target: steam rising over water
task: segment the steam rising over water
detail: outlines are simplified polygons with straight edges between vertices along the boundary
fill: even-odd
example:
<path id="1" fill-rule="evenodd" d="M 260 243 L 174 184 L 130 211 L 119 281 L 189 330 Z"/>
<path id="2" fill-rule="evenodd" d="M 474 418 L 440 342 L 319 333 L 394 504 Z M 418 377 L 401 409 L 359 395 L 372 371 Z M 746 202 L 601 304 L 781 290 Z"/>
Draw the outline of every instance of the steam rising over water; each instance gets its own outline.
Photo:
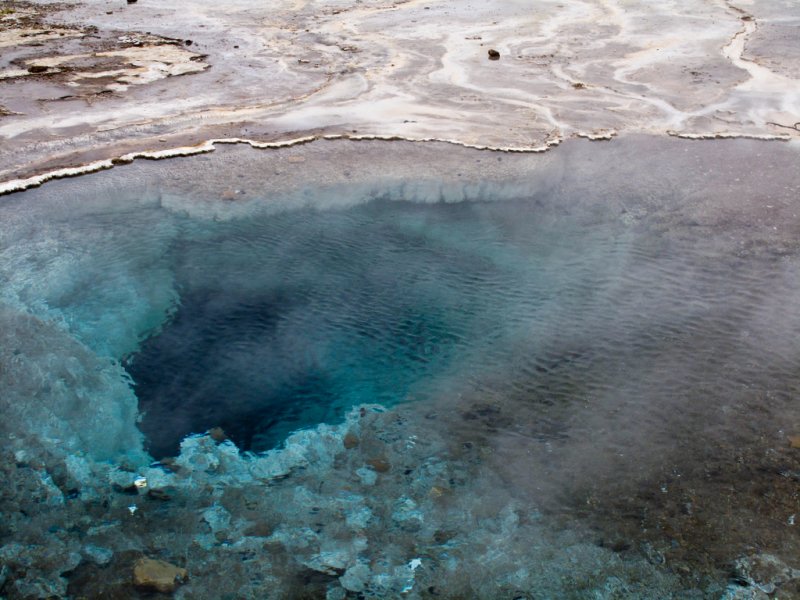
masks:
<path id="1" fill-rule="evenodd" d="M 594 297 L 603 293 L 602 280 L 613 279 L 631 258 L 631 236 L 613 223 L 582 223 L 567 215 L 552 214 L 553 207 L 521 201 L 425 205 L 380 201 L 336 211 L 306 209 L 262 218 L 210 224 L 199 230 L 183 222 L 167 256 L 180 297 L 174 317 L 128 361 L 145 417 L 142 428 L 151 437 L 153 454 L 176 453 L 181 437 L 219 425 L 243 447 L 264 450 L 281 442 L 290 430 L 340 418 L 346 408 L 373 401 L 389 406 L 404 401 L 430 401 L 440 383 L 476 375 L 475 384 L 512 363 L 537 359 L 544 326 L 572 336 L 577 312 L 592 305 Z M 516 380 L 523 393 L 535 393 L 536 371 Z M 643 279 L 656 275 L 633 263 Z M 661 269 L 680 268 L 664 259 Z"/>
<path id="2" fill-rule="evenodd" d="M 219 544 L 266 537 L 291 558 L 263 565 L 282 593 L 402 593 L 496 597 L 520 591 L 548 596 L 644 597 L 655 584 L 663 597 L 721 597 L 730 562 L 751 552 L 753 543 L 787 561 L 798 548 L 789 523 L 796 506 L 797 451 L 788 442 L 800 426 L 797 394 L 800 389 L 800 270 L 795 243 L 798 182 L 786 174 L 797 153 L 791 146 L 755 160 L 757 144 L 663 143 L 632 139 L 613 147 L 573 146 L 544 157 L 506 157 L 464 150 L 452 155 L 386 153 L 380 179 L 360 164 L 378 145 L 344 145 L 335 174 L 327 161 L 331 146 L 302 150 L 313 166 L 303 178 L 277 156 L 255 157 L 236 151 L 209 158 L 209 173 L 188 180 L 183 172 L 138 165 L 8 199 L 2 210 L 3 317 L 7 341 L 0 366 L 18 365 L 0 380 L 14 418 L 4 426 L 24 451 L 62 461 L 48 441 L 59 435 L 73 454 L 125 462 L 127 471 L 186 493 L 150 515 L 142 504 L 147 530 L 103 540 L 119 549 L 127 535 L 143 541 L 173 520 L 188 519 L 187 547 L 203 546 L 203 557 L 162 549 L 170 560 L 208 561 L 195 580 L 222 569 Z M 226 476 L 204 467 L 217 450 L 208 437 L 181 439 L 220 426 L 241 449 L 272 452 L 263 458 L 238 457 Z M 231 491 L 254 488 L 269 506 L 297 505 L 297 514 L 262 508 L 271 533 L 252 533 L 252 506 Z M 162 475 L 147 469 L 131 408 L 138 403 L 145 448 L 156 458 L 176 455 L 183 471 Z M 330 448 L 313 432 L 275 451 L 293 430 L 344 421 Z M 190 517 L 214 504 L 230 514 L 224 529 L 205 517 L 216 543 Z M 297 545 L 310 506 L 316 506 L 314 542 Z M 730 183 L 749 160 L 765 175 Z M 89 486 L 71 466 L 62 487 Z M 325 535 L 336 515 L 345 513 L 348 529 Z M 346 509 L 334 504 L 344 491 L 360 494 Z M 95 433 L 92 414 L 117 411 Z M 205 501 L 200 485 L 201 476 L 220 494 Z M 325 457 L 301 464 L 291 457 L 312 451 Z M 323 574 L 297 583 L 303 568 Z M 474 548 L 499 546 L 479 560 Z M 544 546 L 525 545 L 525 535 L 535 536 Z M 403 566 L 419 556 L 425 569 Z M 392 410 L 355 409 L 375 403 Z"/>

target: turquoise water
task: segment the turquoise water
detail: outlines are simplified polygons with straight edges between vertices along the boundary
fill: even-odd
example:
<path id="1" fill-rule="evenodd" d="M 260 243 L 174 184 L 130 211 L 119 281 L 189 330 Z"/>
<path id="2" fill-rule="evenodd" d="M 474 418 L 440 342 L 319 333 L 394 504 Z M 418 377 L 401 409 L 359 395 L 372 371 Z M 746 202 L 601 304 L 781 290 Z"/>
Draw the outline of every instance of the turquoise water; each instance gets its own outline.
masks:
<path id="1" fill-rule="evenodd" d="M 350 145 L 332 162 L 326 148 L 304 148 L 314 169 L 287 175 L 281 155 L 221 154 L 195 162 L 136 165 L 7 198 L 0 208 L 0 390 L 6 494 L 0 540 L 9 575 L 0 590 L 10 597 L 63 596 L 136 598 L 132 565 L 146 555 L 188 568 L 189 580 L 175 593 L 182 598 L 217 598 L 224 587 L 231 597 L 724 598 L 774 585 L 791 597 L 798 543 L 793 528 L 800 457 L 790 443 L 800 424 L 800 271 L 796 243 L 796 182 L 779 178 L 796 158 L 791 148 L 759 160 L 753 143 L 690 145 L 633 141 L 598 152 L 594 146 L 571 146 L 545 157 L 507 157 L 460 150 L 438 171 L 435 151 L 394 146 L 379 178 L 366 146 Z M 214 186 L 236 181 L 233 201 Z M 770 178 L 742 168 L 756 159 Z M 757 560 L 767 560 L 772 574 L 758 574 Z"/>
<path id="2" fill-rule="evenodd" d="M 439 381 L 512 362 L 521 327 L 537 328 L 537 323 L 592 294 L 591 270 L 602 262 L 618 264 L 626 242 L 612 227 L 552 222 L 552 215 L 533 210 L 524 201 L 499 204 L 483 202 L 435 206 L 379 201 L 349 209 L 329 211 L 307 210 L 205 226 L 176 219 L 176 234 L 162 260 L 172 270 L 178 297 L 172 318 L 125 361 L 145 416 L 141 425 L 154 455 L 176 454 L 182 437 L 220 426 L 243 449 L 266 450 L 280 443 L 291 430 L 341 419 L 346 409 L 362 403 L 394 404 L 429 399 Z"/>

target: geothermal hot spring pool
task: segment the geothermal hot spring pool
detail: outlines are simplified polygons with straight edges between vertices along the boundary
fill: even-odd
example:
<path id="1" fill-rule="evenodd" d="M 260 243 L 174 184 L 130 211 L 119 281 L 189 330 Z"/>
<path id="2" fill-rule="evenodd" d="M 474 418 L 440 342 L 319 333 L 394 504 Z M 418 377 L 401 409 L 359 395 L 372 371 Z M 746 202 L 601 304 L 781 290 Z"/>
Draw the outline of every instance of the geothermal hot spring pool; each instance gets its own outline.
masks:
<path id="1" fill-rule="evenodd" d="M 266 152 L 224 146 L 211 155 L 128 165 L 0 199 L 0 394 L 3 440 L 0 596 L 11 598 L 519 598 L 799 598 L 800 387 L 799 147 L 751 141 L 686 141 L 631 137 L 604 144 L 575 141 L 542 155 L 514 155 L 431 144 L 331 141 Z M 161 560 L 169 580 L 160 587 L 142 573 Z"/>

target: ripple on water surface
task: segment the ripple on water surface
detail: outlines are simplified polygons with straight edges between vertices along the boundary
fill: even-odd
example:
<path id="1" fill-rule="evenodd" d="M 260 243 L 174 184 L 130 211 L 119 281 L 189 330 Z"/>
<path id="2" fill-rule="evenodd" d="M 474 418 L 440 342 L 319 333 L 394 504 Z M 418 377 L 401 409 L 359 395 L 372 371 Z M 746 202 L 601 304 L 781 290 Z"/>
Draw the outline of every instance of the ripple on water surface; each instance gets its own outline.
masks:
<path id="1" fill-rule="evenodd" d="M 408 544 L 409 552 L 456 552 L 459 529 L 474 527 L 452 516 L 455 505 L 471 500 L 469 518 L 518 506 L 499 529 L 514 561 L 526 552 L 508 531 L 533 526 L 544 514 L 553 531 L 574 532 L 625 563 L 629 556 L 718 574 L 754 544 L 786 557 L 800 549 L 788 529 L 796 510 L 797 452 L 787 442 L 799 426 L 800 266 L 791 239 L 779 231 L 796 201 L 788 184 L 763 191 L 783 216 L 754 214 L 753 188 L 725 189 L 726 173 L 711 176 L 704 158 L 674 157 L 685 184 L 651 174 L 610 172 L 597 188 L 590 181 L 604 169 L 578 150 L 564 159 L 585 168 L 556 176 L 537 174 L 534 185 L 498 181 L 459 188 L 456 202 L 429 202 L 431 183 L 386 178 L 367 189 L 351 184 L 302 191 L 303 202 L 281 202 L 253 191 L 239 202 L 194 198 L 183 189 L 138 190 L 122 203 L 100 186 L 70 197 L 42 194 L 37 203 L 6 207 L 0 263 L 5 305 L 63 330 L 101 358 L 122 361 L 139 404 L 146 449 L 157 458 L 176 456 L 183 436 L 220 426 L 240 448 L 260 452 L 279 446 L 293 430 L 340 422 L 353 406 L 375 403 L 394 408 L 373 440 L 362 430 L 359 449 L 372 475 L 351 475 L 343 490 L 355 485 L 374 504 L 412 491 L 452 511 L 427 533 L 386 516 L 371 523 L 378 543 Z M 432 467 L 425 452 L 426 439 L 446 466 Z M 541 547 L 528 557 L 555 569 Z M 337 576 L 311 585 L 331 586 L 347 565 L 328 569 Z M 473 581 L 459 592 L 486 596 Z M 340 476 L 344 458 L 335 463 L 329 482 Z"/>

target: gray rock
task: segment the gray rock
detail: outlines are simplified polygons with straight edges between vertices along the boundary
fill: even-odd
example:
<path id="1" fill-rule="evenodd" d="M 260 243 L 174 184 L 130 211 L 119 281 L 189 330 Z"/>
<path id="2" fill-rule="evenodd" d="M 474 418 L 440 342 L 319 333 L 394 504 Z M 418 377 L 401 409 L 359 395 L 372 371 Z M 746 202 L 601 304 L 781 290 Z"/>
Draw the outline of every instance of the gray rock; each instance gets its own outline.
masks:
<path id="1" fill-rule="evenodd" d="M 776 556 L 769 554 L 760 554 L 740 558 L 735 561 L 734 570 L 737 578 L 749 586 L 767 594 L 773 594 L 779 586 L 793 580 L 800 578 L 800 570 L 788 566 Z"/>
<path id="2" fill-rule="evenodd" d="M 100 566 L 108 564 L 111 560 L 113 556 L 113 551 L 109 549 L 91 544 L 88 544 L 83 547 L 82 552 L 83 556 Z"/>
<path id="3" fill-rule="evenodd" d="M 343 588 L 349 591 L 356 592 L 360 592 L 364 590 L 369 579 L 370 575 L 370 568 L 365 564 L 359 563 L 347 569 L 343 576 L 338 579 Z"/>

